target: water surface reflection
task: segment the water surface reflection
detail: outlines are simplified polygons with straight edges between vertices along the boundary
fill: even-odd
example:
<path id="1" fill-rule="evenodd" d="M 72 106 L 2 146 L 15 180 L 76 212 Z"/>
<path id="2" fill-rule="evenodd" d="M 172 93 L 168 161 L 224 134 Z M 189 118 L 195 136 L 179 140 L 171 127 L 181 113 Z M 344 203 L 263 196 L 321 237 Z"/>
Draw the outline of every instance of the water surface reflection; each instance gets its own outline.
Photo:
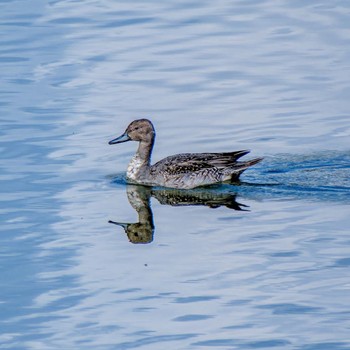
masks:
<path id="1" fill-rule="evenodd" d="M 229 209 L 240 211 L 247 211 L 247 205 L 237 202 L 235 193 L 231 193 L 217 192 L 211 188 L 205 187 L 197 189 L 187 190 L 172 189 L 168 188 L 148 187 L 140 185 L 127 185 L 126 189 L 129 202 L 136 211 L 138 215 L 138 222 L 134 223 L 116 222 L 109 219 L 109 223 L 115 224 L 124 228 L 130 242 L 135 244 L 144 243 L 152 243 L 155 228 L 154 223 L 150 200 L 152 196 L 157 199 L 160 204 L 175 206 L 193 206 L 197 205 L 206 206 L 210 208 L 218 208 L 223 206 Z"/>

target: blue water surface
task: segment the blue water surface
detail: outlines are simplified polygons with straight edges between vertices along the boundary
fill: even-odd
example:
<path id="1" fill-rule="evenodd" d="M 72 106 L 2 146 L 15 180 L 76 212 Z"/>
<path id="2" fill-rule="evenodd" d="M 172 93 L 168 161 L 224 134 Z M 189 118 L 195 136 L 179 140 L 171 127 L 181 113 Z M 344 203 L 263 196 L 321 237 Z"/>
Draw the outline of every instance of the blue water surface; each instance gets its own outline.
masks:
<path id="1" fill-rule="evenodd" d="M 104 0 L 78 1 L 60 0 L 44 1 L 0 0 L 0 216 L 0 349 L 160 349 L 255 349 L 350 350 L 350 81 L 350 4 L 346 1 L 186 1 L 120 1 Z M 124 172 L 136 146 L 133 142 L 111 147 L 106 142 L 122 133 L 130 121 L 141 117 L 151 118 L 158 132 L 153 161 L 175 153 L 251 149 L 251 157 L 264 157 L 264 161 L 244 173 L 240 183 L 181 191 L 127 185 Z"/>

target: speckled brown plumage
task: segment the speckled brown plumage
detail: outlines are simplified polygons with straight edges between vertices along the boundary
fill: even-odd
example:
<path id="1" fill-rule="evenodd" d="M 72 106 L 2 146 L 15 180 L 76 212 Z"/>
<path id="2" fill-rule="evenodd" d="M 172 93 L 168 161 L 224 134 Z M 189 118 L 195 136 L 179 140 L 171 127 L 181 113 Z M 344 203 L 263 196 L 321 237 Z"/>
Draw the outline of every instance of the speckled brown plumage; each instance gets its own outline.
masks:
<path id="1" fill-rule="evenodd" d="M 140 142 L 136 153 L 129 164 L 127 171 L 127 178 L 132 183 L 137 183 L 146 185 L 188 189 L 200 186 L 204 186 L 231 180 L 237 180 L 242 172 L 249 167 L 263 160 L 259 158 L 244 162 L 236 161 L 241 157 L 249 153 L 248 149 L 234 152 L 218 153 L 189 153 L 179 154 L 167 157 L 153 165 L 150 164 L 150 160 L 155 138 L 155 131 L 152 123 L 146 119 L 139 119 L 130 123 L 124 134 L 117 138 L 109 142 L 109 144 L 121 143 L 132 140 Z"/>

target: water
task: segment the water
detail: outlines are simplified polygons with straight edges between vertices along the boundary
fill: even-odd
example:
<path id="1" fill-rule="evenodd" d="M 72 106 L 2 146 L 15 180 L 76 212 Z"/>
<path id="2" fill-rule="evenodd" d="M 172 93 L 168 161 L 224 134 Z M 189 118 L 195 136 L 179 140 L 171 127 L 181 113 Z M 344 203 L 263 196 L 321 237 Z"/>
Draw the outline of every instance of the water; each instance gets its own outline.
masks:
<path id="1" fill-rule="evenodd" d="M 0 344 L 2 349 L 268 349 L 350 349 L 350 240 L 349 236 L 350 152 L 349 143 L 350 7 L 348 2 L 262 1 L 134 1 L 31 1 L 30 7 L 18 0 L 0 1 L 0 120 L 0 190 L 1 233 L 0 238 Z M 123 132 L 129 121 L 141 117 L 150 117 L 158 130 L 153 161 L 173 153 L 251 149 L 251 157 L 265 156 L 265 161 L 244 173 L 241 184 L 183 191 L 128 186 L 125 181 L 125 169 L 136 145 L 129 143 L 111 147 L 106 142 Z"/>

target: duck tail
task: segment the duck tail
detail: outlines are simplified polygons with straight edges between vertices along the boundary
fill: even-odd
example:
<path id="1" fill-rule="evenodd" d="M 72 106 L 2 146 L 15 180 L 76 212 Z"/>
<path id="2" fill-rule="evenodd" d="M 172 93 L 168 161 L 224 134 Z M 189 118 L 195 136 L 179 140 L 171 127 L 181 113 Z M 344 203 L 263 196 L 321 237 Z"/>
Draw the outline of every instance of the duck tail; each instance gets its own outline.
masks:
<path id="1" fill-rule="evenodd" d="M 262 161 L 265 158 L 259 157 L 261 158 L 257 158 L 244 162 L 242 162 L 242 164 L 245 168 L 245 169 L 258 163 Z"/>
<path id="2" fill-rule="evenodd" d="M 251 160 L 243 162 L 237 162 L 237 164 L 235 168 L 233 173 L 231 173 L 231 177 L 230 181 L 233 182 L 235 182 L 239 180 L 239 176 L 248 168 L 262 161 L 264 159 L 262 158 L 256 158 Z"/>

